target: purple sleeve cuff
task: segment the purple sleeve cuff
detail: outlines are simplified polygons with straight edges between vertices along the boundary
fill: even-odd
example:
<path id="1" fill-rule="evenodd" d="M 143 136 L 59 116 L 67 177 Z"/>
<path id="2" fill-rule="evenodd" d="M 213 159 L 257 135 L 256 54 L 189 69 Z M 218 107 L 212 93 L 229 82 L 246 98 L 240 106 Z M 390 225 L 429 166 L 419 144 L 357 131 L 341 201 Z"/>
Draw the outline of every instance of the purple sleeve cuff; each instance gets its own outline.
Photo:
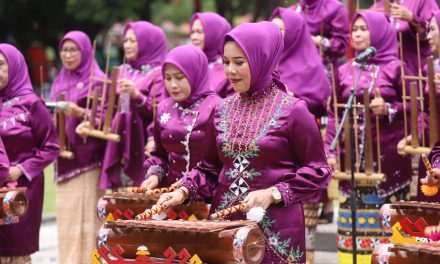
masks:
<path id="1" fill-rule="evenodd" d="M 23 164 L 17 164 L 17 166 L 22 172 L 25 177 L 30 181 L 32 181 L 32 177 L 30 175 L 22 165 Z"/>
<path id="2" fill-rule="evenodd" d="M 183 182 L 181 186 L 187 188 L 189 192 L 188 193 L 187 201 L 190 203 L 194 203 L 196 200 L 197 194 L 197 190 L 193 184 L 189 181 L 188 180 L 184 182 Z"/>
<path id="3" fill-rule="evenodd" d="M 147 96 L 143 95 L 145 94 L 139 93 L 137 98 L 135 100 L 136 104 L 134 104 L 138 107 L 141 107 L 145 105 L 147 101 Z"/>
<path id="4" fill-rule="evenodd" d="M 166 171 L 162 166 L 158 165 L 152 165 L 148 170 L 145 178 L 147 179 L 149 177 L 153 175 L 154 175 L 158 176 L 159 182 L 163 182 L 166 176 Z"/>
<path id="5" fill-rule="evenodd" d="M 434 156 L 432 159 L 432 167 L 435 168 L 440 169 L 440 156 Z"/>
<path id="6" fill-rule="evenodd" d="M 284 183 L 279 183 L 274 186 L 280 191 L 282 198 L 283 202 L 286 207 L 292 205 L 293 203 L 292 191 L 289 188 L 288 184 Z"/>

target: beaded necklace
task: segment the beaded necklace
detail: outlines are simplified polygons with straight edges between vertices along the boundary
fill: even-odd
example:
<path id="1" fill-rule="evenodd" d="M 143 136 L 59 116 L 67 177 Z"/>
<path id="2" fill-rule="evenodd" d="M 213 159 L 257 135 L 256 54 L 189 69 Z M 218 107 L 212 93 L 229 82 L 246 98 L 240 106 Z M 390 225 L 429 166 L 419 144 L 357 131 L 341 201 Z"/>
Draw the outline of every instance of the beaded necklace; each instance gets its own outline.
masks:
<path id="1" fill-rule="evenodd" d="M 256 150 L 256 140 L 259 134 L 260 128 L 269 122 L 279 91 L 279 90 L 273 82 L 269 89 L 265 89 L 262 93 L 250 96 L 246 95 L 238 95 L 233 101 L 233 103 L 227 114 L 227 120 L 232 121 L 239 115 L 237 122 L 228 122 L 227 127 L 226 141 L 227 149 L 235 151 L 238 154 L 235 156 L 240 156 L 244 153 Z M 257 113 L 257 106 L 262 103 L 263 106 L 255 123 L 254 121 L 254 117 Z M 240 125 L 244 123 L 244 128 L 241 132 Z M 240 133 L 242 137 L 238 139 Z M 249 109 L 246 114 L 246 109 Z M 265 119 L 263 116 L 266 114 Z"/>

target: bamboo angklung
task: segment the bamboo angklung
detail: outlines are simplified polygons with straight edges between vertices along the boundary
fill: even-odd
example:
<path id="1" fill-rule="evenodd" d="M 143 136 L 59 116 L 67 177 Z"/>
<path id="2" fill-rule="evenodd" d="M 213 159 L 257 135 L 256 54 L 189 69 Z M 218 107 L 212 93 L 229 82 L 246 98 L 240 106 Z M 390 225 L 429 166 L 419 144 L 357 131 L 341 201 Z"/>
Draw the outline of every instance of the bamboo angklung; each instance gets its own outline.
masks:
<path id="1" fill-rule="evenodd" d="M 369 107 L 370 101 L 370 92 L 368 88 L 365 87 L 363 97 L 364 103 L 359 105 L 354 98 L 353 109 L 355 120 L 354 128 L 355 130 L 355 145 L 359 145 L 357 140 L 358 136 L 358 123 L 356 122 L 358 113 L 357 108 L 361 108 L 364 109 L 364 121 L 365 139 L 363 152 L 364 168 L 364 172 L 360 171 L 360 167 L 359 147 L 354 148 L 356 153 L 351 153 L 351 144 L 348 118 L 345 124 L 340 124 L 344 126 L 344 141 L 345 155 L 344 157 L 345 161 L 344 165 L 345 171 L 337 172 L 334 173 L 334 178 L 338 180 L 350 180 L 351 176 L 351 155 L 355 155 L 356 166 L 355 177 L 358 185 L 363 186 L 375 186 L 378 181 L 383 181 L 385 177 L 381 170 L 380 160 L 378 165 L 379 170 L 375 171 L 373 153 L 373 144 L 371 120 L 371 111 Z M 336 127 L 338 126 L 336 117 L 338 113 L 338 108 L 345 108 L 345 104 L 339 104 L 334 100 L 335 117 Z M 380 130 L 377 126 L 376 141 L 380 142 L 380 136 L 379 134 Z M 377 150 L 377 160 L 381 159 L 380 146 Z M 336 98 L 336 93 L 334 90 L 333 97 Z M 376 125 L 379 126 L 379 123 L 376 119 Z M 377 75 L 373 75 L 373 78 L 377 78 Z M 379 93 L 374 90 L 375 95 Z M 374 86 L 375 86 L 376 80 L 374 80 Z M 352 73 L 354 77 L 354 69 Z M 338 160 L 340 160 L 340 156 L 338 156 Z M 370 87 L 376 89 L 376 87 Z"/>
<path id="2" fill-rule="evenodd" d="M 401 61 L 402 94 L 404 114 L 404 121 L 405 139 L 408 135 L 407 101 L 409 100 L 411 107 L 410 119 L 411 129 L 411 140 L 410 144 L 405 146 L 402 151 L 406 153 L 414 155 L 423 154 L 428 154 L 438 138 L 437 113 L 437 109 L 435 96 L 435 85 L 439 83 L 439 82 L 435 80 L 435 75 L 433 59 L 432 57 L 427 57 L 428 74 L 427 76 L 423 76 L 420 51 L 419 34 L 416 35 L 417 39 L 417 43 L 418 75 L 414 76 L 406 75 L 403 59 L 402 33 L 399 34 L 400 53 Z M 419 109 L 421 114 L 425 115 L 425 105 L 424 86 L 423 82 L 427 82 L 429 90 L 429 125 L 429 143 L 426 142 L 424 117 L 422 117 L 420 131 L 424 131 L 419 136 L 418 129 L 419 122 L 417 121 Z M 410 88 L 410 96 L 408 97 L 406 93 L 406 81 L 415 81 L 415 88 Z M 421 138 L 421 144 L 418 142 Z"/>
<path id="3" fill-rule="evenodd" d="M 58 136 L 59 140 L 60 150 L 60 155 L 62 158 L 69 159 L 73 159 L 74 157 L 74 153 L 70 151 L 70 142 L 66 136 L 65 129 L 66 116 L 64 112 L 65 111 L 59 111 L 57 117 Z M 59 101 L 65 101 L 65 94 L 63 91 L 59 96 Z"/>
<path id="4" fill-rule="evenodd" d="M 93 74 L 93 64 L 92 62 L 90 77 L 89 87 L 86 106 L 86 112 L 91 111 L 90 117 L 85 116 L 85 121 L 90 118 L 88 126 L 82 126 L 79 131 L 80 134 L 110 141 L 119 142 L 120 136 L 116 133 L 111 133 L 111 125 L 113 118 L 116 99 L 116 91 L 119 71 L 119 67 L 114 67 L 112 71 L 112 79 L 111 81 L 106 78 L 96 78 Z M 97 92 L 98 88 L 92 86 L 92 81 L 94 80 L 103 83 L 103 86 L 101 95 L 98 99 L 97 95 L 100 92 Z M 107 97 L 107 85 L 110 84 L 110 91 L 108 97 L 108 104 L 105 119 L 103 122 L 104 107 Z M 108 76 L 109 64 L 109 50 L 107 53 L 105 75 Z M 100 115 L 99 119 L 96 118 L 97 114 L 97 108 L 100 100 Z M 96 44 L 94 41 L 92 61 L 96 50 Z M 90 107 L 90 100 L 92 100 L 92 107 Z M 97 125 L 95 120 L 99 120 Z M 116 126 L 115 130 L 117 131 L 118 127 Z"/>
<path id="5" fill-rule="evenodd" d="M 85 135 L 116 142 L 119 142 L 120 136 L 115 133 L 111 133 L 111 125 L 113 118 L 114 114 L 114 110 L 116 98 L 116 91 L 119 71 L 119 67 L 114 67 L 112 71 L 112 78 L 109 95 L 108 106 L 104 122 L 104 125 L 102 130 L 91 128 L 93 127 L 82 127 L 80 132 Z M 96 116 L 90 116 L 91 119 L 95 119 Z M 106 99 L 101 97 L 101 101 Z M 102 123 L 102 120 L 99 121 Z"/>

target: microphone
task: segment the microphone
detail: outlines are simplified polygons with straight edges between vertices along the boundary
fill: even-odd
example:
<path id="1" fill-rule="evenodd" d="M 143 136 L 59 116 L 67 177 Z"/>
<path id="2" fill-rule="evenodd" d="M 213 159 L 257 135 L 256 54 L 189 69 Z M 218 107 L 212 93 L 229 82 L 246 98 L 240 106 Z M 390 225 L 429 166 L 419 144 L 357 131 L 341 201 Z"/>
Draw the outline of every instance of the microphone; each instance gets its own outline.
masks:
<path id="1" fill-rule="evenodd" d="M 363 63 L 364 62 L 375 55 L 376 53 L 376 49 L 374 47 L 370 46 L 356 57 L 354 61 L 359 64 Z"/>

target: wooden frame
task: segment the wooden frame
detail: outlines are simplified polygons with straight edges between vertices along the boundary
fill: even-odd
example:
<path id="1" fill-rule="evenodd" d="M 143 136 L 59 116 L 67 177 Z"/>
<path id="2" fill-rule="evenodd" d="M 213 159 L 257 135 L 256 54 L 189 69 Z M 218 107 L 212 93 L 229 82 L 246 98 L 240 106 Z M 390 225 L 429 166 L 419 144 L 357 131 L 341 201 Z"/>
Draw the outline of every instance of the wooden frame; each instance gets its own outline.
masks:
<path id="1" fill-rule="evenodd" d="M 427 60 L 428 71 L 427 76 L 423 76 L 421 61 L 419 34 L 416 35 L 417 39 L 418 69 L 418 75 L 406 75 L 403 59 L 402 33 L 399 34 L 400 46 L 401 67 L 402 89 L 402 96 L 404 112 L 404 122 L 405 140 L 408 136 L 408 125 L 410 124 L 411 130 L 411 144 L 405 146 L 402 151 L 405 153 L 413 155 L 422 154 L 428 154 L 438 139 L 437 108 L 435 94 L 436 85 L 440 83 L 439 81 L 435 80 L 434 60 L 432 56 L 428 57 Z M 425 133 L 422 133 L 421 138 L 421 145 L 419 141 L 420 137 L 418 131 L 419 105 L 421 113 L 425 112 L 424 108 L 425 108 L 424 82 L 427 82 L 429 91 L 428 95 L 429 111 L 428 127 L 429 129 L 429 142 L 426 142 Z M 407 101 L 410 101 L 410 122 L 408 122 L 407 111 Z M 407 97 L 406 82 L 410 80 L 410 96 Z M 425 126 L 424 122 L 421 122 L 421 130 L 425 131 Z"/>
<path id="2" fill-rule="evenodd" d="M 350 152 L 351 148 L 351 142 L 349 130 L 349 119 L 343 124 L 344 128 L 344 145 L 346 152 L 344 166 L 344 171 L 335 172 L 333 175 L 334 179 L 339 180 L 351 180 L 351 155 L 356 155 L 356 171 L 354 172 L 357 185 L 362 186 L 376 186 L 377 182 L 384 181 L 385 177 L 381 170 L 381 160 L 380 135 L 379 120 L 376 116 L 376 135 L 377 161 L 377 170 L 374 169 L 373 156 L 373 141 L 371 119 L 371 112 L 369 107 L 370 101 L 370 93 L 369 88 L 365 88 L 363 95 L 363 104 L 357 103 L 355 96 L 353 107 L 354 116 L 357 117 L 357 109 L 364 109 L 365 130 L 364 154 L 363 158 L 365 162 L 364 171 L 360 172 L 360 163 L 359 150 L 357 141 L 359 132 L 357 128 L 357 122 L 355 117 L 355 154 Z M 335 117 L 335 127 L 337 130 L 340 125 L 338 119 L 338 110 L 346 108 L 346 105 L 337 102 L 337 97 L 333 65 L 331 65 L 332 83 Z M 341 156 L 339 146 L 337 149 L 337 158 L 339 165 Z M 374 81 L 375 94 L 379 96 L 375 79 Z M 353 69 L 353 77 L 354 75 L 354 67 Z"/>
<path id="3" fill-rule="evenodd" d="M 89 121 L 89 126 L 84 126 L 77 130 L 80 134 L 97 138 L 109 141 L 120 142 L 120 137 L 116 132 L 111 132 L 112 121 L 114 116 L 116 99 L 116 93 L 119 71 L 119 67 L 114 67 L 112 71 L 112 76 L 111 80 L 107 79 L 109 68 L 110 47 L 111 43 L 110 42 L 107 50 L 107 54 L 105 74 L 106 77 L 104 79 L 94 76 L 93 67 L 93 63 L 90 70 L 90 79 L 87 98 L 86 113 L 90 113 L 90 115 L 86 115 L 85 121 Z M 99 96 L 100 90 L 96 87 L 92 87 L 92 80 L 98 81 L 103 83 L 103 87 L 101 91 L 101 96 Z M 100 103 L 101 113 L 98 119 L 99 121 L 97 125 L 96 122 L 98 105 Z M 105 118 L 103 114 L 103 110 L 106 102 L 108 102 Z M 96 42 L 94 42 L 92 60 L 95 56 L 96 46 Z M 108 96 L 107 95 L 107 85 L 110 85 Z M 119 108 L 118 104 L 117 108 Z"/>

